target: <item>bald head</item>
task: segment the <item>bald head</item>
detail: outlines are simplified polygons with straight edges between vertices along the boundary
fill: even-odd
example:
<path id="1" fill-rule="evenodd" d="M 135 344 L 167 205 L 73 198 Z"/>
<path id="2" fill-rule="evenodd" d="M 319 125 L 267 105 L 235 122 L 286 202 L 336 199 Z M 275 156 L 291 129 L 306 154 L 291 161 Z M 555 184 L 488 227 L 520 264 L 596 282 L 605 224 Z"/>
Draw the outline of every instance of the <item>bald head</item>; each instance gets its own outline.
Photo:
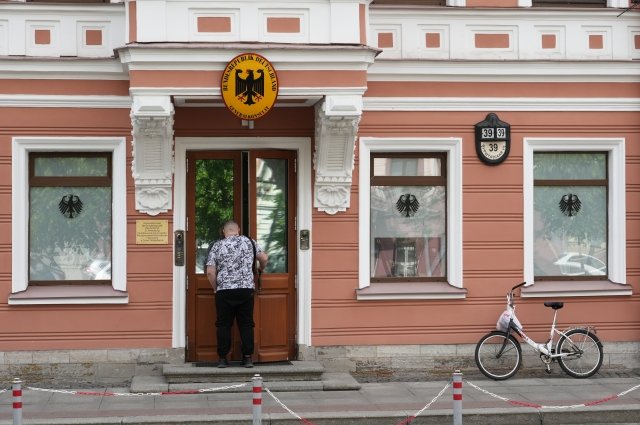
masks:
<path id="1" fill-rule="evenodd" d="M 229 220 L 223 224 L 223 233 L 225 238 L 227 237 L 239 235 L 239 226 L 237 222 L 233 220 Z"/>

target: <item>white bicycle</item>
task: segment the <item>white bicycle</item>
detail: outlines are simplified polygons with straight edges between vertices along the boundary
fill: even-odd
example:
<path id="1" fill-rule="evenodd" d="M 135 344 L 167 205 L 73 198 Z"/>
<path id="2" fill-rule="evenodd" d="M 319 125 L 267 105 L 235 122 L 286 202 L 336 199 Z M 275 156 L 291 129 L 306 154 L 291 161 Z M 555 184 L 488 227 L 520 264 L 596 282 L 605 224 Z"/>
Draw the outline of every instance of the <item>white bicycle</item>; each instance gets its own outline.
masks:
<path id="1" fill-rule="evenodd" d="M 540 354 L 540 358 L 546 366 L 546 372 L 551 373 L 550 364 L 556 360 L 564 372 L 575 378 L 587 378 L 597 373 L 603 363 L 603 347 L 592 326 L 574 327 L 561 331 L 556 329 L 556 321 L 558 310 L 562 308 L 565 303 L 555 301 L 543 303 L 554 310 L 554 315 L 549 338 L 545 344 L 536 343 L 525 334 L 522 326 L 515 314 L 514 291 L 518 288 L 525 286 L 526 281 L 513 287 L 507 295 L 507 308 L 500 317 L 497 323 L 497 330 L 490 332 L 481 338 L 476 347 L 475 354 L 475 360 L 478 367 L 483 374 L 489 378 L 496 380 L 505 380 L 515 375 L 522 364 L 522 350 L 520 344 L 515 336 L 518 336 Z"/>

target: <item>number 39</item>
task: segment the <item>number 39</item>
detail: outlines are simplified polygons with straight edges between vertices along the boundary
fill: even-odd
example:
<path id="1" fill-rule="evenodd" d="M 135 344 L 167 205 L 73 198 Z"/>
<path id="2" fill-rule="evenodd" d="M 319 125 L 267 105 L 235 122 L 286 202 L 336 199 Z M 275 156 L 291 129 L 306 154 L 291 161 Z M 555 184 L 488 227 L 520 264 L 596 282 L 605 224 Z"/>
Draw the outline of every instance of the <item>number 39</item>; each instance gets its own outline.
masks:
<path id="1" fill-rule="evenodd" d="M 493 138 L 494 136 L 494 128 L 483 128 L 481 137 L 484 139 Z"/>

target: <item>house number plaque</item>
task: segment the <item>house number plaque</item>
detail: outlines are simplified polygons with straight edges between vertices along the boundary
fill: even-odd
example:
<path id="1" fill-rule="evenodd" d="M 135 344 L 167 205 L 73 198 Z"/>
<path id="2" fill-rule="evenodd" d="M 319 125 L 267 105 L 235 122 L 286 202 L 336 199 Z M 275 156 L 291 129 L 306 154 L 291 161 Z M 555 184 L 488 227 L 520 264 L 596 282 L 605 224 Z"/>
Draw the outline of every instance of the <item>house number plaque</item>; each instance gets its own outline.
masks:
<path id="1" fill-rule="evenodd" d="M 497 115 L 493 113 L 489 113 L 484 120 L 475 125 L 475 141 L 477 154 L 481 161 L 489 165 L 496 165 L 502 162 L 508 157 L 510 149 L 510 124 L 500 120 Z"/>

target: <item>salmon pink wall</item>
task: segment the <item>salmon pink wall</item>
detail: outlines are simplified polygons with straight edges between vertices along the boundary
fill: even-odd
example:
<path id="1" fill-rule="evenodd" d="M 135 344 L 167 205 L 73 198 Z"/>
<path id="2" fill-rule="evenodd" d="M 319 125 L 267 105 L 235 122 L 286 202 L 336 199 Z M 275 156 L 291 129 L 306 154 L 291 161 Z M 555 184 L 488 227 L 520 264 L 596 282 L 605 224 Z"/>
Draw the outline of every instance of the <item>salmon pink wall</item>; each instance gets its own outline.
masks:
<path id="1" fill-rule="evenodd" d="M 0 346 L 5 350 L 74 349 L 170 347 L 172 334 L 172 245 L 141 246 L 135 244 L 135 220 L 150 218 L 135 211 L 133 182 L 130 172 L 127 173 L 128 252 L 127 281 L 129 303 L 125 305 L 9 305 L 5 303 L 11 292 L 11 143 L 14 136 L 107 136 L 126 137 L 129 144 L 131 137 L 130 109 L 29 108 L 4 108 L 0 120 L 0 298 L 0 306 Z M 68 83 L 47 81 L 46 84 L 34 83 L 20 86 L 36 92 L 47 89 L 47 93 L 86 94 L 124 94 L 120 82 L 104 82 L 104 86 L 90 82 Z M 170 233 L 173 214 L 163 214 L 154 218 L 170 220 Z M 131 165 L 131 144 L 127 149 L 127 171 Z"/>
<path id="2" fill-rule="evenodd" d="M 332 216 L 316 212 L 313 216 L 313 345 L 426 344 L 475 343 L 481 335 L 495 326 L 496 318 L 504 308 L 505 295 L 509 288 L 523 279 L 523 147 L 523 138 L 535 137 L 622 137 L 626 138 L 627 172 L 627 280 L 635 295 L 622 297 L 569 297 L 560 317 L 562 326 L 578 323 L 588 323 L 597 326 L 599 336 L 605 341 L 640 341 L 640 269 L 636 266 L 640 253 L 640 131 L 637 112 L 497 112 L 500 119 L 511 124 L 512 143 L 509 158 L 499 166 L 485 166 L 476 156 L 473 131 L 475 123 L 483 120 L 489 111 L 466 112 L 365 112 L 359 127 L 359 137 L 459 137 L 463 139 L 463 262 L 464 286 L 468 291 L 466 298 L 459 300 L 423 300 L 357 301 L 355 292 L 358 287 L 358 158 L 354 169 L 351 206 L 346 212 Z M 542 306 L 543 299 L 519 299 L 519 316 L 533 337 L 544 338 L 551 318 L 550 311 Z M 478 92 L 492 92 L 491 88 L 458 83 L 447 86 L 443 83 L 417 83 L 424 88 L 435 89 L 449 95 L 463 88 Z M 590 87 L 591 93 L 606 93 L 610 96 L 637 96 L 638 84 Z M 372 83 L 367 96 L 392 95 L 385 83 Z M 410 88 L 396 82 L 393 92 L 397 95 L 409 94 Z M 535 95 L 535 91 L 514 85 L 512 93 Z M 562 90 L 560 86 L 540 87 L 538 93 Z M 413 96 L 423 96 L 425 91 L 415 90 Z M 573 91 L 577 86 L 563 89 Z"/>

